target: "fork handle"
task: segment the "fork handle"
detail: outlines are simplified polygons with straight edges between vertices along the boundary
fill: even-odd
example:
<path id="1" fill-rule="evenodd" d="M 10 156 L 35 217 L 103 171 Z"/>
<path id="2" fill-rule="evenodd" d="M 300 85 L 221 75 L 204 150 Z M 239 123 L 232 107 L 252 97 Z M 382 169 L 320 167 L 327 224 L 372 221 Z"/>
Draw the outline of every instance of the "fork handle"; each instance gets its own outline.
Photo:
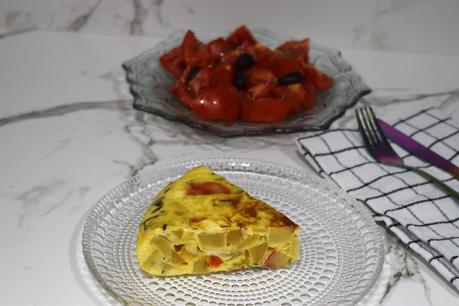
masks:
<path id="1" fill-rule="evenodd" d="M 420 175 L 433 183 L 439 188 L 449 195 L 458 203 L 459 203 L 459 193 L 438 179 L 426 172 L 418 168 L 409 166 L 405 166 L 405 168 L 410 170 Z"/>

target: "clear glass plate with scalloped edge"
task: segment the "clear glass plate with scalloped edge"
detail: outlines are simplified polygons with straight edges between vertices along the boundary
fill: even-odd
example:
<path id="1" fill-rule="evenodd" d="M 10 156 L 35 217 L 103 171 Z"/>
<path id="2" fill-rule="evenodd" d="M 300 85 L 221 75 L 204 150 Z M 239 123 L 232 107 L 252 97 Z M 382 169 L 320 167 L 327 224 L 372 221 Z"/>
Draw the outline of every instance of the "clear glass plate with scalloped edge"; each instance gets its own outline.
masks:
<path id="1" fill-rule="evenodd" d="M 331 123 L 343 115 L 348 108 L 356 104 L 359 99 L 371 92 L 368 86 L 363 82 L 361 78 L 343 58 L 340 52 L 334 49 L 311 44 L 309 57 L 312 64 L 333 78 L 335 84 L 331 89 L 317 94 L 315 104 L 312 108 L 293 115 L 278 123 L 251 123 L 243 122 L 227 123 L 215 121 L 206 121 L 198 119 L 191 109 L 187 108 L 173 95 L 169 91 L 170 87 L 174 82 L 174 78 L 166 73 L 159 64 L 159 57 L 167 51 L 180 44 L 185 32 L 177 32 L 166 39 L 151 49 L 122 64 L 126 74 L 126 79 L 130 87 L 130 91 L 134 98 L 133 107 L 138 110 L 153 114 L 171 121 L 182 123 L 192 127 L 207 131 L 213 134 L 223 137 L 252 136 L 276 133 L 288 133 L 329 128 Z M 253 33 L 259 42 L 273 48 L 292 38 L 287 36 L 275 34 L 267 30 L 254 30 Z M 224 33 L 202 33 L 197 36 L 205 42 L 217 37 L 226 36 L 229 32 Z"/>
<path id="2" fill-rule="evenodd" d="M 92 208 L 84 225 L 82 244 L 84 257 L 90 270 L 99 283 L 120 302 L 129 305 L 282 305 L 354 305 L 365 296 L 374 284 L 381 270 L 384 254 L 382 236 L 367 209 L 330 183 L 290 168 L 270 163 L 241 159 L 207 159 L 183 162 L 152 170 L 130 179 L 107 194 Z M 265 201 L 288 216 L 301 227 L 301 258 L 289 267 L 281 269 L 256 269 L 192 276 L 161 277 L 149 276 L 141 271 L 136 260 L 135 247 L 138 227 L 144 212 L 162 187 L 183 174 L 186 170 L 200 164 L 204 164 L 245 189 L 251 194 Z"/>

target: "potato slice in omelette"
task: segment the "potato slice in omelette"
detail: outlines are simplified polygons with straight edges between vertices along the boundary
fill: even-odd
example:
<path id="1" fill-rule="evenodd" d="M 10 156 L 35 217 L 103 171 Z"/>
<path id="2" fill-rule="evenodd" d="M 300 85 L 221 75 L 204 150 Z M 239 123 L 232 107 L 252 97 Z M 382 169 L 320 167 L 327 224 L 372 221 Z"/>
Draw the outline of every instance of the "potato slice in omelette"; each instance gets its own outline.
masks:
<path id="1" fill-rule="evenodd" d="M 220 271 L 236 270 L 255 267 L 274 268 L 287 267 L 293 261 L 299 259 L 299 226 L 283 214 L 262 201 L 251 196 L 243 190 L 204 166 L 199 166 L 186 172 L 183 176 L 167 185 L 157 196 L 145 214 L 139 226 L 136 253 L 141 270 L 153 275 L 167 276 L 189 274 L 201 274 Z"/>

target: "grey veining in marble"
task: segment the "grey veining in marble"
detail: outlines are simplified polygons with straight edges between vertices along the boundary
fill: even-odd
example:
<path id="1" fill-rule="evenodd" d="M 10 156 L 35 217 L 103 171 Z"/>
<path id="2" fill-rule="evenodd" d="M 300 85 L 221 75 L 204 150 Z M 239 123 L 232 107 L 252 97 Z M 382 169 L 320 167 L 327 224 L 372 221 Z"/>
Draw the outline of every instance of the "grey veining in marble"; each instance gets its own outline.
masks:
<path id="1" fill-rule="evenodd" d="M 391 272 L 388 281 L 385 285 L 385 289 L 384 293 L 380 299 L 379 303 L 383 304 L 388 296 L 391 294 L 392 289 L 396 287 L 399 282 L 403 280 L 410 280 L 421 283 L 424 289 L 423 293 L 429 306 L 433 305 L 430 296 L 430 289 L 424 277 L 420 272 L 419 268 L 419 264 L 411 254 L 400 244 L 391 235 L 387 235 L 386 256 L 390 261 Z"/>
<path id="2" fill-rule="evenodd" d="M 88 21 L 92 16 L 95 10 L 99 7 L 103 0 L 97 0 L 97 2 L 93 5 L 89 7 L 87 12 L 81 13 L 83 14 L 79 15 L 72 21 L 70 23 L 66 28 L 67 31 L 78 31 L 82 29 L 87 23 Z"/>
<path id="3" fill-rule="evenodd" d="M 116 100 L 112 101 L 85 101 L 62 105 L 45 109 L 38 110 L 16 115 L 5 117 L 0 117 L 0 127 L 5 125 L 22 121 L 55 116 L 59 116 L 68 113 L 85 110 L 98 109 L 121 109 L 130 110 L 131 108 L 130 106 L 131 102 L 126 100 Z"/>
<path id="4" fill-rule="evenodd" d="M 407 14 L 412 6 L 416 4 L 416 0 L 402 0 L 400 1 L 386 1 L 388 6 L 383 6 L 381 1 L 377 2 L 377 7 L 375 15 L 375 21 L 386 16 L 389 15 L 389 16 L 395 12 L 402 14 Z M 383 27 L 379 28 L 379 27 L 374 29 L 372 40 L 372 49 L 387 49 L 386 42 L 390 35 L 389 29 Z"/>
<path id="5" fill-rule="evenodd" d="M 459 41 L 455 30 L 459 25 L 459 2 L 452 0 L 441 0 L 437 1 L 421 0 L 377 0 L 377 8 L 374 20 L 374 31 L 372 41 L 372 48 L 383 50 L 402 50 L 410 52 L 454 54 L 459 54 Z"/>
<path id="6" fill-rule="evenodd" d="M 35 30 L 38 28 L 32 18 L 31 13 L 27 12 L 15 11 L 9 11 L 4 17 L 5 29 L 2 31 L 0 27 L 0 38 L 5 38 L 5 37 L 22 33 Z"/>
<path id="7" fill-rule="evenodd" d="M 153 0 L 66 0 L 58 2 L 51 0 L 40 0 L 33 2 L 10 0 L 0 2 L 0 38 L 38 29 L 65 31 L 78 31 L 88 33 L 134 35 L 165 34 L 178 28 L 209 29 L 227 29 L 240 24 L 247 24 L 259 27 L 274 27 L 270 30 L 301 36 L 308 35 L 325 44 L 337 47 L 350 47 L 385 50 L 412 51 L 453 54 L 459 54 L 459 41 L 454 30 L 459 27 L 458 4 L 455 0 L 441 0 L 433 2 L 426 0 L 352 0 L 348 1 L 330 0 L 320 2 L 309 0 L 304 1 L 294 0 L 284 4 L 280 1 L 264 0 L 247 1 L 197 0 L 192 2 Z M 285 17 L 284 11 L 290 11 L 291 19 L 280 23 Z M 256 15 L 245 14 L 256 11 Z M 239 11 L 241 15 L 234 14 Z"/>

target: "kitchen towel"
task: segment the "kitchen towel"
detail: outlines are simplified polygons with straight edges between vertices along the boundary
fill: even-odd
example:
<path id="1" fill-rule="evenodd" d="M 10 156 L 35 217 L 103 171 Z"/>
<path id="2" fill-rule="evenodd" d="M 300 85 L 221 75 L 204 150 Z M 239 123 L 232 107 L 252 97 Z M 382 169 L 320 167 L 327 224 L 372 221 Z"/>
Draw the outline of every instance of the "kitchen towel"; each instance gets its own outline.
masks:
<path id="1" fill-rule="evenodd" d="M 367 153 L 355 121 L 352 127 L 306 133 L 295 140 L 300 152 L 321 175 L 329 178 L 350 195 L 373 210 L 375 221 L 381 221 L 387 229 L 398 237 L 402 243 L 420 256 L 459 291 L 459 205 L 442 191 L 419 175 L 408 170 L 379 164 Z M 405 115 L 401 118 L 395 118 L 407 110 L 398 111 L 394 105 L 391 111 L 378 115 L 378 109 L 374 109 L 377 116 L 454 163 L 459 165 L 459 127 L 456 123 L 434 107 L 425 108 Z M 422 168 L 447 184 L 455 190 L 459 190 L 459 181 L 446 172 L 424 162 L 392 143 L 395 150 L 403 159 L 406 164 Z"/>

